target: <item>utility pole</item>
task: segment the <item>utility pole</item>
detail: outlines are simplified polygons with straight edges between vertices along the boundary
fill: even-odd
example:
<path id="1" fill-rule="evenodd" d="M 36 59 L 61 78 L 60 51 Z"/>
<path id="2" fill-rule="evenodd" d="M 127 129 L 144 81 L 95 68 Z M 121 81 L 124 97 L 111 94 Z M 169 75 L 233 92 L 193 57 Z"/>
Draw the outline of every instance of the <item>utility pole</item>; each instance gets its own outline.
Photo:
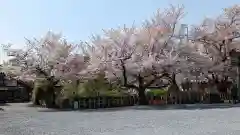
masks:
<path id="1" fill-rule="evenodd" d="M 186 24 L 181 24 L 179 32 L 180 44 L 182 44 L 188 42 L 188 25 Z M 184 41 L 186 42 L 183 42 Z"/>

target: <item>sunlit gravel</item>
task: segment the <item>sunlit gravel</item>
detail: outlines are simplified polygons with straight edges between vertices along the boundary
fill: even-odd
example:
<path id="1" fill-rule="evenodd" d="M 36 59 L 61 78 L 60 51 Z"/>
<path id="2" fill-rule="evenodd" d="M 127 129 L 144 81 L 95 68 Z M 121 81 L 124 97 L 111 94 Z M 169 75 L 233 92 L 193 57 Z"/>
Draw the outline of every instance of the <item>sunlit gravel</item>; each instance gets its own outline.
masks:
<path id="1" fill-rule="evenodd" d="M 0 135 L 240 135 L 240 108 L 210 109 L 179 109 L 175 110 L 173 109 L 166 110 L 146 109 L 142 110 L 131 108 L 116 109 L 101 111 L 64 111 L 60 112 L 54 111 L 48 111 L 47 109 L 43 109 L 28 107 L 24 104 L 12 104 L 9 106 L 0 106 L 0 107 L 5 109 L 5 111 L 0 111 Z"/>

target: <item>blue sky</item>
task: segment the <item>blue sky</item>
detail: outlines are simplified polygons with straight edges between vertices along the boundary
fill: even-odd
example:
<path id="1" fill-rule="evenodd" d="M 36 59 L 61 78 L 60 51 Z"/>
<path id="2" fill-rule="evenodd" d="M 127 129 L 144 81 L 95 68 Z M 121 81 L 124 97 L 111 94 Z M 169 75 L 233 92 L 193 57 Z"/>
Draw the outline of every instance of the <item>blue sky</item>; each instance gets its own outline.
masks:
<path id="1" fill-rule="evenodd" d="M 21 48 L 24 44 L 24 37 L 29 38 L 37 37 L 38 38 L 44 35 L 47 31 L 62 32 L 65 37 L 69 40 L 75 42 L 82 40 L 88 40 L 92 34 L 100 34 L 103 29 L 113 28 L 118 26 L 122 26 L 125 24 L 130 25 L 134 22 L 138 25 L 146 19 L 151 17 L 158 8 L 162 9 L 168 7 L 170 3 L 175 5 L 180 4 L 184 4 L 187 14 L 183 21 L 185 23 L 194 24 L 199 22 L 205 17 L 213 17 L 221 13 L 222 8 L 230 6 L 234 4 L 240 4 L 240 0 L 217 0 L 219 1 L 211 0 L 0 0 L 0 43 L 6 44 L 7 43 L 13 43 L 15 48 Z"/>

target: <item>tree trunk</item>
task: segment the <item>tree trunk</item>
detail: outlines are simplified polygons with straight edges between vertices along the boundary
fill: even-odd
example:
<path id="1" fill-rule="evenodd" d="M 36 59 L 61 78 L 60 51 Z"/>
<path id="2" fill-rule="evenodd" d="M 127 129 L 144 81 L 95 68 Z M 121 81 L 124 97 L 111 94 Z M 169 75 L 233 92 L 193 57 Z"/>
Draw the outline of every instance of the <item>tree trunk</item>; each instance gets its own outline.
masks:
<path id="1" fill-rule="evenodd" d="M 148 101 L 145 93 L 145 89 L 138 89 L 138 93 L 139 97 L 138 96 L 139 100 L 139 105 L 148 105 Z"/>
<path id="2" fill-rule="evenodd" d="M 46 102 L 46 106 L 49 108 L 55 107 L 55 89 L 54 84 L 53 86 L 51 82 L 50 85 L 48 87 L 46 92 L 44 93 L 46 94 L 45 98 L 44 98 Z"/>

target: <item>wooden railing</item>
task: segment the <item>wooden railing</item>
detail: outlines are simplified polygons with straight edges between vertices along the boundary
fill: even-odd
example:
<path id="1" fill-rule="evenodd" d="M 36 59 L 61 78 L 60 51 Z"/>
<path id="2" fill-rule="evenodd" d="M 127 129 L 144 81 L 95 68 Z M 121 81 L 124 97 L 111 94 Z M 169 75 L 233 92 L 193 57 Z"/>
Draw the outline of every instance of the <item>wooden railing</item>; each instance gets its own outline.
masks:
<path id="1" fill-rule="evenodd" d="M 77 100 L 71 102 L 71 108 L 76 109 L 90 109 L 107 108 L 115 107 L 128 106 L 132 106 L 138 103 L 136 96 L 125 96 L 123 97 L 96 97 L 92 98 L 88 97 L 84 98 L 80 98 Z"/>
<path id="2" fill-rule="evenodd" d="M 231 101 L 229 100 L 232 100 L 231 96 L 229 93 L 211 94 L 211 95 L 206 93 L 188 92 L 182 92 L 180 93 L 175 95 L 177 96 L 172 96 L 169 94 L 161 96 L 152 96 L 148 97 L 149 104 L 152 105 L 157 105 L 174 104 L 187 104 L 204 103 L 227 103 Z"/>

